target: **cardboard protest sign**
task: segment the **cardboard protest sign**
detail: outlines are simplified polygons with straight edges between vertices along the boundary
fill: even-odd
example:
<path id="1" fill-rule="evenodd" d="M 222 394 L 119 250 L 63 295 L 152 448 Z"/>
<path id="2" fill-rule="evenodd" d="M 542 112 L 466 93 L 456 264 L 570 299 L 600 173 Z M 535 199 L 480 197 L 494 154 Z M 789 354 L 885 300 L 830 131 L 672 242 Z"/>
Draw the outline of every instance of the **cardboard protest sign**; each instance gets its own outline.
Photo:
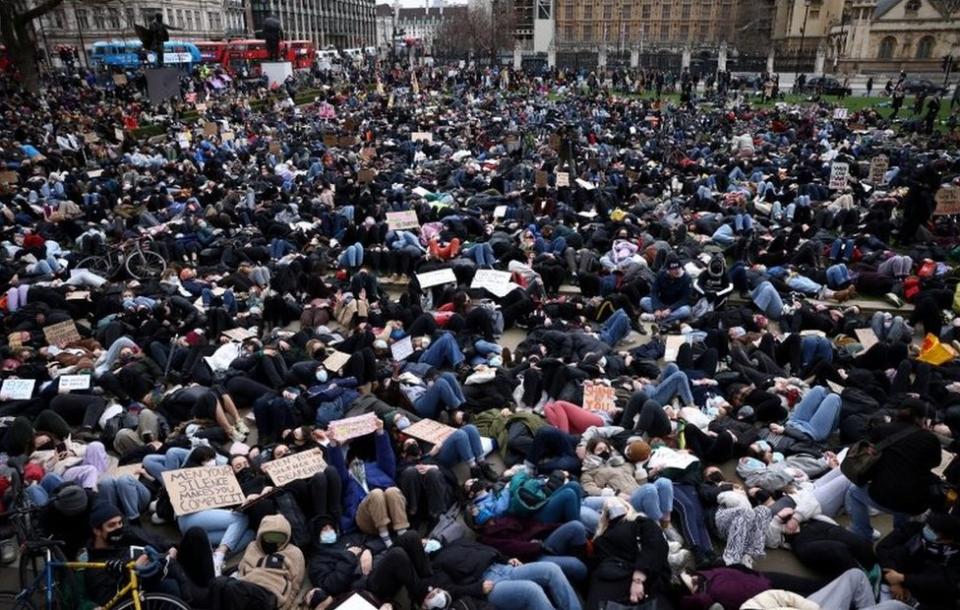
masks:
<path id="1" fill-rule="evenodd" d="M 119 141 L 123 141 L 125 136 L 124 135 L 124 131 L 120 128 L 115 128 L 114 131 L 114 135 L 115 139 Z"/>
<path id="2" fill-rule="evenodd" d="M 377 158 L 377 153 L 376 148 L 370 147 L 366 147 L 362 149 L 360 154 L 362 158 L 369 161 L 370 160 Z"/>
<path id="3" fill-rule="evenodd" d="M 566 172 L 558 172 L 556 178 L 556 184 L 557 188 L 569 187 L 570 183 L 569 178 L 569 174 Z"/>
<path id="4" fill-rule="evenodd" d="M 933 215 L 945 215 L 960 214 L 960 187 L 950 186 L 944 186 L 938 190 L 935 196 L 935 200 L 937 205 Z"/>
<path id="5" fill-rule="evenodd" d="M 411 210 L 406 211 L 392 212 L 386 212 L 387 222 L 389 228 L 395 230 L 418 229 L 420 225 L 415 211 Z"/>
<path id="6" fill-rule="evenodd" d="M 377 606 L 375 606 L 368 601 L 358 593 L 354 593 L 345 600 L 337 605 L 337 610 L 377 610 Z"/>
<path id="7" fill-rule="evenodd" d="M 848 117 L 848 109 L 845 107 L 839 107 L 834 110 L 833 118 L 836 120 L 846 120 Z"/>
<path id="8" fill-rule="evenodd" d="M 878 338 L 872 329 L 868 328 L 864 328 L 860 329 L 855 329 L 855 333 L 858 341 L 863 346 L 865 351 L 870 349 L 871 347 L 879 342 Z"/>
<path id="9" fill-rule="evenodd" d="M 849 175 L 849 165 L 846 163 L 838 162 L 834 162 L 831 167 L 831 172 L 829 184 L 829 188 L 832 190 L 844 190 L 847 186 Z"/>
<path id="10" fill-rule="evenodd" d="M 95 133 L 88 132 L 83 134 L 83 139 L 85 143 L 91 144 L 99 142 L 99 136 Z"/>
<path id="11" fill-rule="evenodd" d="M 540 170 L 535 171 L 535 186 L 538 188 L 544 188 L 548 186 L 548 175 L 546 171 Z"/>
<path id="12" fill-rule="evenodd" d="M 337 135 L 332 133 L 326 133 L 323 138 L 323 142 L 324 146 L 328 148 L 337 147 L 339 141 Z"/>
<path id="13" fill-rule="evenodd" d="M 181 516 L 205 510 L 240 504 L 244 501 L 244 495 L 230 465 L 197 467 L 162 472 L 162 478 L 176 516 Z"/>
<path id="14" fill-rule="evenodd" d="M 552 134 L 549 139 L 549 147 L 554 150 L 559 151 L 561 144 L 561 137 L 557 134 Z"/>
<path id="15" fill-rule="evenodd" d="M 97 170 L 91 170 L 87 172 L 88 177 L 92 179 L 98 178 L 102 176 L 103 172 L 102 168 Z"/>
<path id="16" fill-rule="evenodd" d="M 372 433 L 376 430 L 378 418 L 374 413 L 367 413 L 362 415 L 333 421 L 329 423 L 328 430 L 334 433 L 338 441 L 342 442 L 363 436 Z"/>
<path id="17" fill-rule="evenodd" d="M 9 347 L 11 351 L 16 351 L 22 349 L 22 338 L 21 331 L 17 331 L 9 334 L 8 337 L 8 341 Z"/>
<path id="18" fill-rule="evenodd" d="M 232 132 L 227 131 L 229 132 L 224 132 L 221 134 L 221 138 L 223 142 L 233 141 L 235 138 L 235 134 Z"/>
<path id="19" fill-rule="evenodd" d="M 279 487 L 296 480 L 309 478 L 327 468 L 320 449 L 315 448 L 310 450 L 298 453 L 267 462 L 262 465 L 262 470 L 267 473 L 274 485 Z"/>
<path id="20" fill-rule="evenodd" d="M 423 419 L 402 430 L 405 435 L 413 437 L 434 445 L 438 444 L 455 432 L 454 428 L 430 419 Z"/>
<path id="21" fill-rule="evenodd" d="M 0 173 L 0 184 L 16 184 L 19 180 L 19 174 L 15 171 L 4 171 Z"/>
<path id="22" fill-rule="evenodd" d="M 88 374 L 82 374 L 78 375 L 61 375 L 59 378 L 59 388 L 60 392 L 65 392 L 75 390 L 86 390 L 90 388 L 90 380 L 91 376 Z"/>
<path id="23" fill-rule="evenodd" d="M 53 345 L 67 344 L 81 339 L 73 320 L 65 321 L 42 328 L 48 344 Z"/>
<path id="24" fill-rule="evenodd" d="M 493 214 L 494 219 L 500 218 L 504 218 L 507 212 L 508 206 L 504 205 L 500 205 L 495 207 Z"/>
<path id="25" fill-rule="evenodd" d="M 595 190 L 596 186 L 592 183 L 588 181 L 579 178 L 575 180 L 579 186 L 585 190 L 590 191 Z"/>
<path id="26" fill-rule="evenodd" d="M 90 295 L 90 291 L 75 291 L 67 294 L 65 298 L 67 301 L 76 300 L 85 300 L 89 299 Z"/>
<path id="27" fill-rule="evenodd" d="M 252 330 L 239 327 L 223 331 L 222 334 L 232 340 L 241 342 L 245 340 L 256 336 L 256 333 Z"/>
<path id="28" fill-rule="evenodd" d="M 505 271 L 478 269 L 475 274 L 470 287 L 474 289 L 482 288 L 487 290 L 498 297 L 503 297 L 514 289 L 516 285 L 511 283 L 512 273 Z"/>
<path id="29" fill-rule="evenodd" d="M 877 155 L 870 161 L 869 176 L 868 181 L 875 185 L 879 185 L 885 183 L 885 174 L 889 167 L 889 158 L 885 155 Z"/>
<path id="30" fill-rule="evenodd" d="M 681 335 L 668 335 L 665 339 L 665 349 L 664 360 L 667 362 L 675 362 L 678 355 L 679 349 L 685 341 L 685 338 Z"/>
<path id="31" fill-rule="evenodd" d="M 445 268 L 434 271 L 415 274 L 422 290 L 431 287 L 448 283 L 457 283 L 456 276 L 451 268 Z"/>
<path id="32" fill-rule="evenodd" d="M 414 350 L 412 344 L 412 338 L 408 336 L 391 344 L 391 355 L 394 360 L 399 362 L 404 360 L 414 353 Z"/>
<path id="33" fill-rule="evenodd" d="M 114 74 L 112 77 L 114 84 L 120 86 L 127 84 L 128 80 L 125 74 Z"/>
<path id="34" fill-rule="evenodd" d="M 219 131 L 219 127 L 217 123 L 213 122 L 205 122 L 203 126 L 204 135 L 209 137 L 217 135 Z"/>
<path id="35" fill-rule="evenodd" d="M 28 400 L 32 395 L 36 380 L 32 379 L 5 379 L 0 390 L 0 394 L 4 399 L 15 400 Z"/>
<path id="36" fill-rule="evenodd" d="M 365 168 L 359 170 L 358 175 L 358 182 L 361 184 L 367 184 L 372 182 L 375 178 L 376 174 L 373 169 Z"/>
<path id="37" fill-rule="evenodd" d="M 423 142 L 428 144 L 433 142 L 433 135 L 429 132 L 411 132 L 411 140 L 414 142 Z"/>
<path id="38" fill-rule="evenodd" d="M 332 372 L 339 372 L 346 364 L 350 358 L 350 354 L 338 351 L 335 351 L 323 361 L 323 365 L 326 369 Z"/>
<path id="39" fill-rule="evenodd" d="M 583 408 L 587 410 L 610 412 L 616 410 L 615 397 L 615 390 L 613 387 L 600 384 L 584 385 L 583 398 Z"/>

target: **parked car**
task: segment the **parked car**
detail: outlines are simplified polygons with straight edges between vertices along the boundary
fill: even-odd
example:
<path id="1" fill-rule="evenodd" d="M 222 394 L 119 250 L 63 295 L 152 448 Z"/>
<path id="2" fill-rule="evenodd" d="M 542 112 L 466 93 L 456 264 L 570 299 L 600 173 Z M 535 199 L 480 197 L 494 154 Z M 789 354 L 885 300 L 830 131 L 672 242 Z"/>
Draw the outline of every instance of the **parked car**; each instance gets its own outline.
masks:
<path id="1" fill-rule="evenodd" d="M 803 87 L 803 91 L 812 93 L 818 90 L 822 86 L 822 93 L 828 95 L 844 95 L 848 96 L 852 95 L 852 88 L 848 86 L 844 87 L 837 79 L 830 77 L 815 77 L 808 80 Z"/>
<path id="2" fill-rule="evenodd" d="M 944 87 L 929 80 L 921 79 L 906 79 L 903 84 L 903 89 L 905 93 L 915 95 L 921 92 L 928 96 L 935 94 L 945 95 L 946 91 Z"/>

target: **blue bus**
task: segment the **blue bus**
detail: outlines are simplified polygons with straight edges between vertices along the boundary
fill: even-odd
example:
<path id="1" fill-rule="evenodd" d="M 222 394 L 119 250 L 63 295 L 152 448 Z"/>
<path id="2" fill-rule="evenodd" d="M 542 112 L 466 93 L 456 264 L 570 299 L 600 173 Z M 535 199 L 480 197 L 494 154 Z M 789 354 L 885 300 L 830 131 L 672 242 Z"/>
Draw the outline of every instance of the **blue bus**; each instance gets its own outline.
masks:
<path id="1" fill-rule="evenodd" d="M 132 40 L 115 40 L 113 41 L 99 41 L 92 44 L 91 60 L 96 66 L 125 69 L 133 69 L 141 67 L 142 42 Z M 164 44 L 164 66 L 180 67 L 189 69 L 201 62 L 200 50 L 193 43 L 182 41 L 169 41 Z M 151 51 L 147 56 L 148 65 L 153 64 L 156 59 Z"/>

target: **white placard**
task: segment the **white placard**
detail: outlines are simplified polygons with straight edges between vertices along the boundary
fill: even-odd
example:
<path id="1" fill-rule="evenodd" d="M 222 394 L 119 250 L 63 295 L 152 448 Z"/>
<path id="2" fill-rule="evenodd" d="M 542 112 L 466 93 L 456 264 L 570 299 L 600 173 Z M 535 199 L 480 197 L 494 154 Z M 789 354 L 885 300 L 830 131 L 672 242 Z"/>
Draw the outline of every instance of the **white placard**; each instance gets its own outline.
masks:
<path id="1" fill-rule="evenodd" d="M 482 269 L 476 271 L 471 286 L 472 289 L 484 288 L 496 296 L 501 298 L 513 290 L 516 285 L 511 283 L 511 272 Z"/>
<path id="2" fill-rule="evenodd" d="M 90 374 L 81 374 L 79 375 L 61 375 L 59 378 L 59 391 L 64 392 L 75 390 L 86 390 L 90 388 Z"/>
<path id="3" fill-rule="evenodd" d="M 507 210 L 507 205 L 501 205 L 495 207 L 493 214 L 493 218 L 504 218 L 506 214 Z"/>
<path id="4" fill-rule="evenodd" d="M 831 172 L 829 186 L 830 190 L 841 190 L 846 189 L 849 175 L 849 165 L 846 163 L 838 162 L 834 162 L 831 167 Z"/>
<path id="5" fill-rule="evenodd" d="M 588 181 L 579 178 L 575 180 L 579 186 L 585 190 L 590 191 L 595 190 L 596 186 L 592 183 Z"/>
<path id="6" fill-rule="evenodd" d="M 665 337 L 665 347 L 664 362 L 675 362 L 679 354 L 679 349 L 685 343 L 685 338 L 681 335 L 669 335 Z"/>
<path id="7" fill-rule="evenodd" d="M 445 268 L 434 271 L 416 274 L 421 289 L 425 289 L 431 287 L 448 283 L 456 283 L 456 277 L 452 269 Z"/>
<path id="8" fill-rule="evenodd" d="M 5 379 L 0 390 L 0 394 L 4 399 L 15 400 L 28 400 L 31 396 L 37 380 L 32 379 Z"/>
<path id="9" fill-rule="evenodd" d="M 411 210 L 406 211 L 390 212 L 386 212 L 387 223 L 390 229 L 397 230 L 419 229 L 420 225 L 415 211 Z"/>
<path id="10" fill-rule="evenodd" d="M 569 187 L 570 182 L 569 179 L 569 174 L 566 172 L 558 172 L 556 178 L 556 184 L 557 188 L 565 187 Z"/>
<path id="11" fill-rule="evenodd" d="M 411 140 L 414 142 L 418 142 L 433 143 L 433 137 L 430 132 L 411 132 Z"/>
<path id="12" fill-rule="evenodd" d="M 836 120 L 846 120 L 848 117 L 848 109 L 844 107 L 839 107 L 834 110 L 833 118 Z"/>
<path id="13" fill-rule="evenodd" d="M 412 338 L 408 336 L 400 340 L 393 343 L 390 347 L 393 360 L 398 361 L 403 361 L 415 352 L 412 345 Z"/>

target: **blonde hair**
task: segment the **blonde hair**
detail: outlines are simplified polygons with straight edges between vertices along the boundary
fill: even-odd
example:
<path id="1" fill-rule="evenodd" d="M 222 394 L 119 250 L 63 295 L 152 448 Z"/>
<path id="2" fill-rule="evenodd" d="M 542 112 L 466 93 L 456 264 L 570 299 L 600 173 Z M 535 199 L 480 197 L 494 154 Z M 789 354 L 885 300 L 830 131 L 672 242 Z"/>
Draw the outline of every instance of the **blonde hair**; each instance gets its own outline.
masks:
<path id="1" fill-rule="evenodd" d="M 595 533 L 594 538 L 599 538 L 606 530 L 610 526 L 609 508 L 614 505 L 618 505 L 626 509 L 626 513 L 623 518 L 628 521 L 632 521 L 636 519 L 638 515 L 637 511 L 633 508 L 631 504 L 621 498 L 613 496 L 606 499 L 602 508 L 599 522 Z"/>

